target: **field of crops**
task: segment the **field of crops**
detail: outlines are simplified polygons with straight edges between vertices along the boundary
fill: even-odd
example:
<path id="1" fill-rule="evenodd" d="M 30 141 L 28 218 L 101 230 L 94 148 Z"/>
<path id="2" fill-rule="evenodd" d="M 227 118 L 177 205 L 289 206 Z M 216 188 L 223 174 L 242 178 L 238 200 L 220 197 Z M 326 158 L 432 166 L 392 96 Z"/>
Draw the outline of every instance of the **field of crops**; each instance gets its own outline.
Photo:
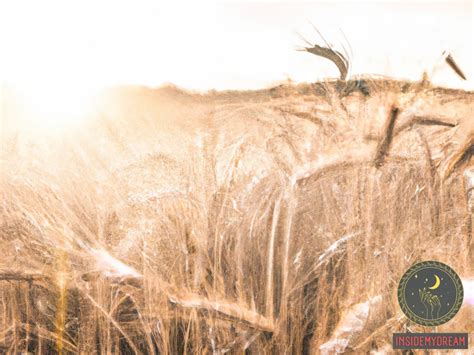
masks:
<path id="1" fill-rule="evenodd" d="M 436 260 L 449 264 L 465 281 L 474 278 L 474 242 L 472 238 L 474 217 L 474 122 L 474 92 L 433 87 L 427 82 L 405 82 L 384 78 L 367 78 L 358 80 L 324 82 L 312 84 L 285 84 L 266 90 L 193 93 L 169 85 L 161 88 L 121 87 L 103 92 L 94 111 L 80 124 L 60 131 L 39 127 L 24 130 L 25 119 L 12 107 L 3 120 L 1 155 L 0 262 L 0 353 L 165 354 L 236 353 L 263 354 L 333 353 L 340 351 L 383 353 L 391 351 L 391 333 L 398 331 L 420 331 L 424 328 L 408 322 L 398 306 L 396 291 L 401 276 L 415 261 Z M 474 336 L 474 307 L 466 301 L 456 317 L 437 331 L 467 331 Z"/>

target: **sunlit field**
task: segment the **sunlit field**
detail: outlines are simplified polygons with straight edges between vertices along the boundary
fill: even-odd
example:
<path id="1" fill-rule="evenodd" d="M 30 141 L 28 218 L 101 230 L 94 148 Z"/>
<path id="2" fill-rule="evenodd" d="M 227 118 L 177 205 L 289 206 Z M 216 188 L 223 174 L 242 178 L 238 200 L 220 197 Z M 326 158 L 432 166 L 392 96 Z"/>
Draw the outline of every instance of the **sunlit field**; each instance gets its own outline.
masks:
<path id="1" fill-rule="evenodd" d="M 205 94 L 190 92 L 170 85 L 155 89 L 134 86 L 112 88 L 97 94 L 78 118 L 64 110 L 40 112 L 43 120 L 32 124 L 31 111 L 25 110 L 23 94 L 4 87 L 2 105 L 0 244 L 0 353 L 70 354 L 189 354 L 356 353 L 390 353 L 392 332 L 432 330 L 408 322 L 398 306 L 396 292 L 401 275 L 416 261 L 438 260 L 452 266 L 465 282 L 466 299 L 458 315 L 436 331 L 465 331 L 474 336 L 474 300 L 467 298 L 474 272 L 473 210 L 474 206 L 473 126 L 474 92 L 436 87 L 425 81 L 398 81 L 387 78 L 367 77 L 359 80 L 327 81 L 310 84 L 286 83 L 259 91 L 212 91 Z"/>

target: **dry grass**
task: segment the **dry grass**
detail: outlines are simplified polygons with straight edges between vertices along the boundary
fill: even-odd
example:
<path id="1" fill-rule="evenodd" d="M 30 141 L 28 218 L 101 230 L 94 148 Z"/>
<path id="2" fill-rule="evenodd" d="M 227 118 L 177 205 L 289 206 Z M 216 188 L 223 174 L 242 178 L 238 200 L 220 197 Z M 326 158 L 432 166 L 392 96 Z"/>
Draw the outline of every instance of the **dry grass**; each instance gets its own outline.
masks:
<path id="1" fill-rule="evenodd" d="M 290 85 L 254 92 L 192 94 L 173 88 L 158 89 L 124 88 L 106 93 L 91 124 L 61 136 L 45 133 L 40 137 L 6 132 L 2 143 L 0 297 L 0 350 L 11 353 L 169 353 L 316 353 L 345 348 L 360 353 L 388 349 L 393 331 L 416 328 L 401 315 L 396 298 L 397 283 L 405 270 L 416 261 L 434 259 L 449 263 L 463 278 L 474 276 L 472 229 L 472 188 L 463 183 L 463 169 L 471 164 L 473 94 L 385 79 L 365 79 L 362 94 L 360 84 L 333 82 L 294 86 Z M 472 308 L 464 307 L 456 318 L 437 330 L 474 332 Z"/>

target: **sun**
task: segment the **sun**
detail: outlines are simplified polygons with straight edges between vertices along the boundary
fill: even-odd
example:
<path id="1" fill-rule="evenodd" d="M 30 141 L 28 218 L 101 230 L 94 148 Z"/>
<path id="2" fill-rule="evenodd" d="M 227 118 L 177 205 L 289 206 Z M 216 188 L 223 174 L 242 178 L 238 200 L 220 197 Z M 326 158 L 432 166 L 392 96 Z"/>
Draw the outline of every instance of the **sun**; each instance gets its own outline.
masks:
<path id="1" fill-rule="evenodd" d="M 72 128 L 84 122 L 94 111 L 97 105 L 100 88 L 96 86 L 77 83 L 67 83 L 56 80 L 48 83 L 41 82 L 13 84 L 17 103 L 21 108 L 24 124 L 26 124 L 31 128 L 45 129 L 49 130 L 54 129 Z"/>

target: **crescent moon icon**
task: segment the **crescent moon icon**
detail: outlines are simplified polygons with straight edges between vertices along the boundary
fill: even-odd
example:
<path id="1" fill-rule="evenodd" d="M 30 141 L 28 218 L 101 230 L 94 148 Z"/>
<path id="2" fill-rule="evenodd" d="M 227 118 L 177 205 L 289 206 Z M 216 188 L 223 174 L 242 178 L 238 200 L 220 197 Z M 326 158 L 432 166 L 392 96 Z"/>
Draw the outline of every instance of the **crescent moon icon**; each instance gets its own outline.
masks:
<path id="1" fill-rule="evenodd" d="M 436 274 L 434 275 L 435 279 L 435 284 L 432 286 L 428 288 L 433 290 L 438 288 L 440 284 L 440 279 Z"/>

